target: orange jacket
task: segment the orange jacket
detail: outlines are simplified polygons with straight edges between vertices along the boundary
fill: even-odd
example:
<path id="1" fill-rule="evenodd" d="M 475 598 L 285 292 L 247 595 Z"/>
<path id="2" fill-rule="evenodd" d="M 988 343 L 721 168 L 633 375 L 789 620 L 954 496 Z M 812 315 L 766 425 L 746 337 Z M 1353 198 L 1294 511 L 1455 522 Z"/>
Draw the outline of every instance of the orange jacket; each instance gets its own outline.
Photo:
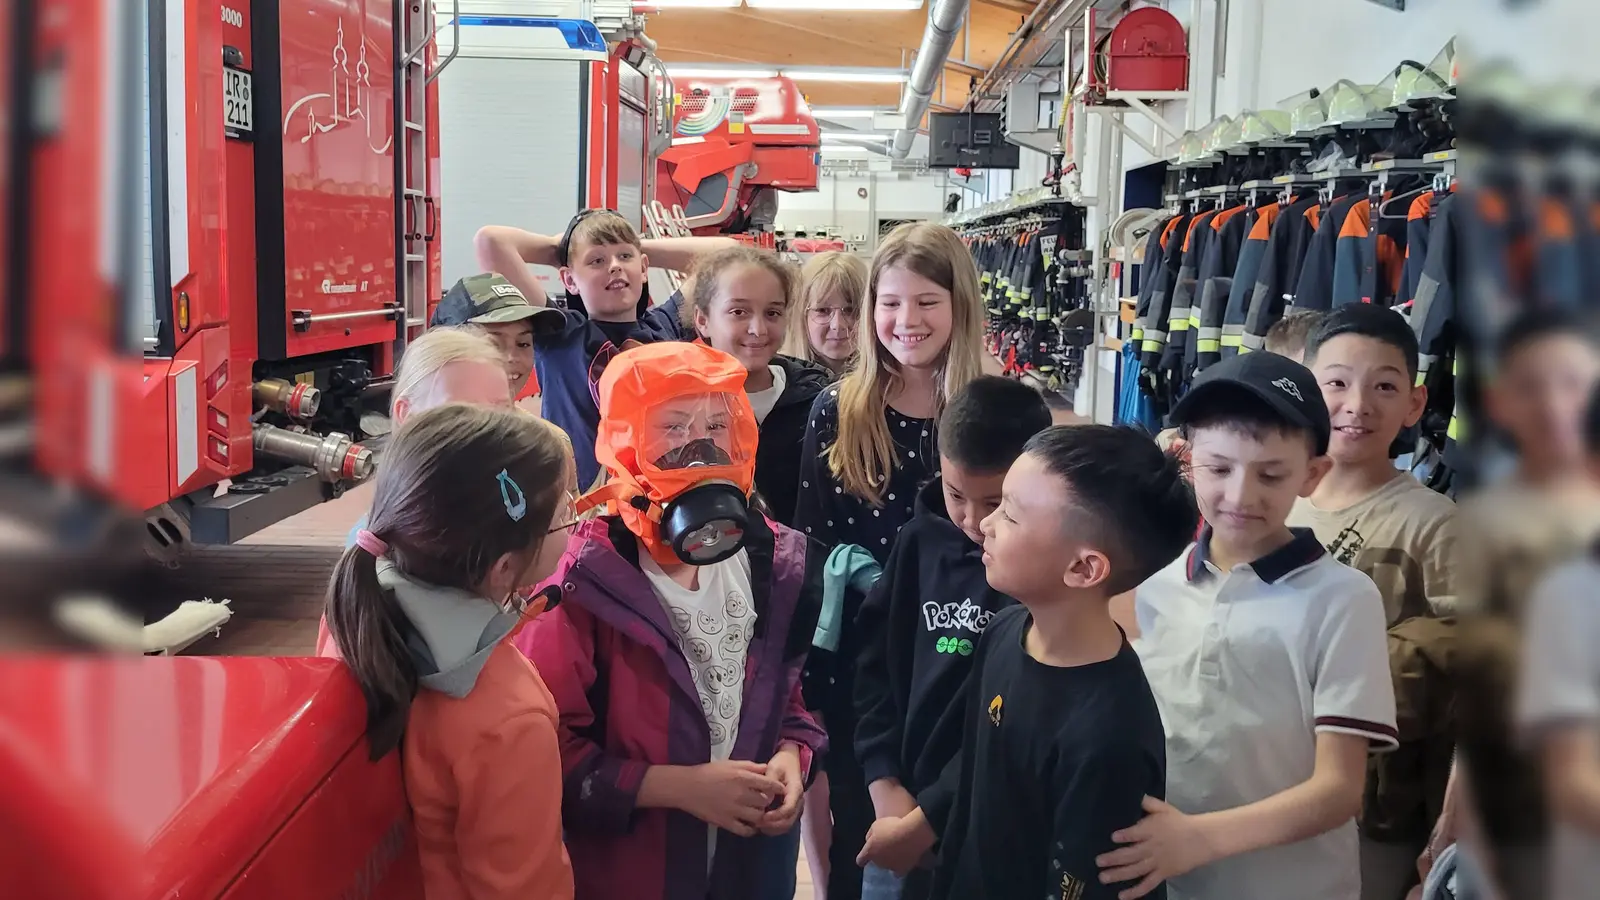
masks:
<path id="1" fill-rule="evenodd" d="M 402 747 L 405 786 L 415 822 L 427 900 L 573 900 L 574 886 L 571 865 L 561 836 L 562 774 L 555 702 L 533 665 L 505 640 L 490 653 L 470 693 L 460 698 L 423 688 L 413 702 Z"/>

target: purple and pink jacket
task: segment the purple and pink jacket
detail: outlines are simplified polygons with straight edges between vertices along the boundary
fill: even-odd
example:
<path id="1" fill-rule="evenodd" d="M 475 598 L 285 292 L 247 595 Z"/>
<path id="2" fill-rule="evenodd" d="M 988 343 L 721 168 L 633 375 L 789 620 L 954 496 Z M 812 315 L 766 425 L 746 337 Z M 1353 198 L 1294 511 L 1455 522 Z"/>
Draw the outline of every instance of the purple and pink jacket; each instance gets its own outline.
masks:
<path id="1" fill-rule="evenodd" d="M 552 580 L 562 585 L 561 604 L 530 622 L 513 642 L 536 666 L 557 703 L 563 774 L 563 823 L 578 896 L 584 900 L 748 900 L 758 892 L 764 837 L 744 838 L 719 831 L 713 867 L 707 874 L 708 826 L 682 810 L 638 809 L 635 801 L 646 770 L 653 765 L 693 766 L 710 762 L 710 735 L 697 692 L 663 604 L 638 566 L 638 543 L 617 519 L 596 519 L 579 524 Z M 742 711 L 732 758 L 765 763 L 785 740 L 808 749 L 816 772 L 827 737 L 804 707 L 799 681 L 819 616 L 824 552 L 811 552 L 807 537 L 757 516 L 746 532 L 756 622 L 748 649 Z"/>

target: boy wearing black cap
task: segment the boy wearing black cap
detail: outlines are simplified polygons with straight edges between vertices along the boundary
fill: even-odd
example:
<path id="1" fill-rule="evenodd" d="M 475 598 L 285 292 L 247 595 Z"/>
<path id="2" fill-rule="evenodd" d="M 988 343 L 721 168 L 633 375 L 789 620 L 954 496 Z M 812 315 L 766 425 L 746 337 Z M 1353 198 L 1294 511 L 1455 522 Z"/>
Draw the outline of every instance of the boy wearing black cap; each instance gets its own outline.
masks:
<path id="1" fill-rule="evenodd" d="M 585 210 L 571 220 L 563 236 L 546 236 L 504 226 L 486 226 L 474 237 L 479 264 L 517 286 L 533 307 L 548 307 L 548 296 L 528 267 L 538 264 L 557 268 L 568 299 L 560 327 L 532 335 L 538 352 L 534 359 L 543 394 L 542 415 L 572 437 L 581 487 L 590 487 L 600 471 L 593 452 L 599 422 L 597 381 L 612 357 L 629 347 L 686 337 L 679 322 L 682 293 L 651 309 L 648 293 L 648 273 L 651 262 L 679 271 L 690 271 L 699 256 L 737 244 L 732 238 L 677 238 L 642 241 L 632 224 L 620 214 L 607 210 Z"/>
<path id="2" fill-rule="evenodd" d="M 1167 801 L 1146 800 L 1146 818 L 1113 836 L 1122 847 L 1099 858 L 1103 877 L 1112 881 L 1143 880 L 1131 899 L 1165 879 L 1172 900 L 1279 900 L 1286 897 L 1359 900 L 1361 887 L 1355 816 L 1361 808 L 1368 752 L 1395 747 L 1395 703 L 1389 671 L 1382 601 L 1370 578 L 1333 560 L 1311 532 L 1284 524 L 1297 499 L 1309 495 L 1328 470 L 1329 416 L 1317 384 L 1306 367 L 1274 353 L 1235 356 L 1205 370 L 1170 414 L 1190 447 L 1192 480 L 1205 527 L 1189 551 L 1137 589 L 1136 606 L 1140 635 L 1135 643 L 1166 727 Z"/>

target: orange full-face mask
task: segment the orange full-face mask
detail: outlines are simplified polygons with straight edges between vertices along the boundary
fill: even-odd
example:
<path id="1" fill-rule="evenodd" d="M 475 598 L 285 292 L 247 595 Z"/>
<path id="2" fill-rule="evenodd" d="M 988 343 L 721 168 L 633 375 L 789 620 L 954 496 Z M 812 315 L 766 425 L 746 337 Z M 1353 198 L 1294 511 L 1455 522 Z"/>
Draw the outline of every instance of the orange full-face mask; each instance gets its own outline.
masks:
<path id="1" fill-rule="evenodd" d="M 745 391 L 746 368 L 731 355 L 697 343 L 660 342 L 624 351 L 611 360 L 599 382 L 600 421 L 595 449 L 596 459 L 610 474 L 609 482 L 586 495 L 577 503 L 580 512 L 605 503 L 608 514 L 618 515 L 659 564 L 714 564 L 739 552 L 749 516 L 758 428 Z"/>

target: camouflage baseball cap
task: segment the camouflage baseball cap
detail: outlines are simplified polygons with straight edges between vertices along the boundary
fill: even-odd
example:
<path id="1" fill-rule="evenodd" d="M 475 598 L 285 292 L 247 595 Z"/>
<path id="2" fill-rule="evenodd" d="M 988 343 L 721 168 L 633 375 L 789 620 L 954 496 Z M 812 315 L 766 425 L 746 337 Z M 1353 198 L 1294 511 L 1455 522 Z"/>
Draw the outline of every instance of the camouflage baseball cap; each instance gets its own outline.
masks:
<path id="1" fill-rule="evenodd" d="M 466 324 L 501 324 L 531 319 L 535 333 L 560 330 L 564 324 L 565 316 L 559 309 L 531 305 L 520 290 L 499 274 L 485 273 L 461 279 L 446 294 L 435 310 L 429 326 L 458 326 Z"/>

